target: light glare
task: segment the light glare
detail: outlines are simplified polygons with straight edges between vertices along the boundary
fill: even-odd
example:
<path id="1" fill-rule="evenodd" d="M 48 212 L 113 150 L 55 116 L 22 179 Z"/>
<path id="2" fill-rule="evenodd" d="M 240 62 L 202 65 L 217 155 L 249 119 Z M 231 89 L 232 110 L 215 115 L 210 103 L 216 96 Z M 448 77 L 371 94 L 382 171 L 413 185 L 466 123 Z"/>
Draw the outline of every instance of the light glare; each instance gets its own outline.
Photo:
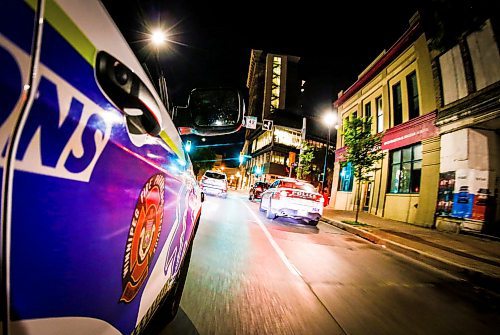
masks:
<path id="1" fill-rule="evenodd" d="M 154 44 L 158 46 L 161 45 L 166 42 L 167 38 L 167 36 L 164 31 L 158 30 L 156 30 L 152 32 L 152 34 L 151 39 L 153 43 Z"/>

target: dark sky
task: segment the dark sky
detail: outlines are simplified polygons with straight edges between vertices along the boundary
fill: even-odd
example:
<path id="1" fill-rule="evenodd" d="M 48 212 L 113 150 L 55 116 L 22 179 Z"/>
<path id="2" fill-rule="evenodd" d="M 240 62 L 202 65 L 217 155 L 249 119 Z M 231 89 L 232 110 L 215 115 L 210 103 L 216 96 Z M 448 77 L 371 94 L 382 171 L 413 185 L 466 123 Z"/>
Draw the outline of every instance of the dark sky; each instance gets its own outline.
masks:
<path id="1" fill-rule="evenodd" d="M 301 56 L 301 75 L 306 82 L 305 105 L 308 114 L 318 115 L 328 108 L 335 99 L 339 90 L 348 88 L 356 79 L 359 73 L 384 49 L 388 49 L 408 27 L 408 21 L 417 8 L 413 1 L 386 2 L 332 1 L 301 1 L 297 3 L 290 1 L 200 1 L 104 0 L 105 5 L 141 61 L 147 61 L 150 68 L 155 66 L 153 54 L 147 40 L 148 30 L 160 24 L 167 29 L 173 42 L 161 52 L 161 63 L 166 74 L 171 96 L 175 104 L 182 105 L 186 103 L 188 92 L 195 87 L 218 86 L 231 86 L 246 90 L 245 85 L 251 48 Z M 241 133 L 235 137 L 241 141 Z M 211 141 L 222 141 L 221 137 Z"/>

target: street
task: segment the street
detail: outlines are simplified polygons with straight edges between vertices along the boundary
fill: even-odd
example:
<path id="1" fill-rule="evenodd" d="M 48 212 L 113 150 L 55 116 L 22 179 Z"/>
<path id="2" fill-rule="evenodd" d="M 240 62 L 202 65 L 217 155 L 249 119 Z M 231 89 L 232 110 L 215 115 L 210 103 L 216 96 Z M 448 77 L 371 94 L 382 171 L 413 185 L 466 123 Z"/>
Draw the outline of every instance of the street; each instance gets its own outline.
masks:
<path id="1" fill-rule="evenodd" d="M 500 322 L 499 297 L 415 261 L 393 253 L 339 229 L 320 222 L 317 227 L 302 226 L 285 219 L 268 220 L 259 210 L 259 203 L 249 201 L 245 193 L 231 192 L 227 199 L 206 196 L 200 224 L 194 243 L 193 253 L 179 313 L 174 320 L 161 334 L 490 334 L 497 333 Z"/>

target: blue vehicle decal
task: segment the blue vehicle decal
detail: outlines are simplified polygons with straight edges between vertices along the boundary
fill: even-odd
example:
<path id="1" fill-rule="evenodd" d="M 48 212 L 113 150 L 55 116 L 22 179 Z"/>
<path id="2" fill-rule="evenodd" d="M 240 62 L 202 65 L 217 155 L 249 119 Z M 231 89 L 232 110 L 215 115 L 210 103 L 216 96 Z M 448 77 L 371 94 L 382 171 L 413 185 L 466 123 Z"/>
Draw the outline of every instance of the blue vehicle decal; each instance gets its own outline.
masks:
<path id="1" fill-rule="evenodd" d="M 169 268 L 166 278 L 177 273 L 193 229 L 199 208 L 186 164 L 167 148 L 161 139 L 152 139 L 151 143 L 138 148 L 131 143 L 120 111 L 116 110 L 103 94 L 95 82 L 93 68 L 47 23 L 44 29 L 38 95 L 28 115 L 16 156 L 12 208 L 10 284 L 11 320 L 21 320 L 72 316 L 96 318 L 107 322 L 123 333 L 131 333 L 137 325 L 141 299 L 153 267 Z M 136 284 L 134 295 L 124 304 L 124 267 L 129 246 L 129 235 L 144 188 L 152 178 L 164 178 L 163 201 L 155 205 L 162 210 L 163 220 L 154 235 L 141 240 L 142 252 L 149 252 L 147 270 Z M 8 87 L 21 90 L 20 72 L 12 52 L 0 44 L 1 80 L 2 85 L 13 77 L 15 84 Z M 0 128 L 11 112 L 13 101 L 1 100 Z M 33 14 L 24 3 L 8 1 L 24 16 Z M 2 32 L 16 44 L 21 33 L 6 29 L 0 22 Z M 157 264 L 161 249 L 168 248 L 167 260 Z M 25 53 L 27 45 L 17 45 Z M 8 71 L 4 71 L 5 64 L 12 64 Z M 64 60 L 56 56 L 64 53 Z"/>

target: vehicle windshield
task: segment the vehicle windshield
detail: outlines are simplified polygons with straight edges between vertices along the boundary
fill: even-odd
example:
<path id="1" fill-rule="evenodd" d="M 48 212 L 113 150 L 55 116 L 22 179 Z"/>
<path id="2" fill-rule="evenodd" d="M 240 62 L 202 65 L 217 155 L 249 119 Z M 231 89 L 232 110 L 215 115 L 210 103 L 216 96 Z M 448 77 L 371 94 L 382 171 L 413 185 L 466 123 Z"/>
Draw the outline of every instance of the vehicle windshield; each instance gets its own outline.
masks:
<path id="1" fill-rule="evenodd" d="M 226 179 L 224 174 L 217 173 L 213 172 L 207 172 L 206 171 L 205 176 L 209 178 L 217 179 L 221 180 Z"/>
<path id="2" fill-rule="evenodd" d="M 279 186 L 279 188 L 289 188 L 302 190 L 308 192 L 315 192 L 316 190 L 311 184 L 300 182 L 281 182 Z"/>
<path id="3" fill-rule="evenodd" d="M 268 187 L 268 184 L 263 182 L 259 182 L 255 184 L 255 187 Z"/>

